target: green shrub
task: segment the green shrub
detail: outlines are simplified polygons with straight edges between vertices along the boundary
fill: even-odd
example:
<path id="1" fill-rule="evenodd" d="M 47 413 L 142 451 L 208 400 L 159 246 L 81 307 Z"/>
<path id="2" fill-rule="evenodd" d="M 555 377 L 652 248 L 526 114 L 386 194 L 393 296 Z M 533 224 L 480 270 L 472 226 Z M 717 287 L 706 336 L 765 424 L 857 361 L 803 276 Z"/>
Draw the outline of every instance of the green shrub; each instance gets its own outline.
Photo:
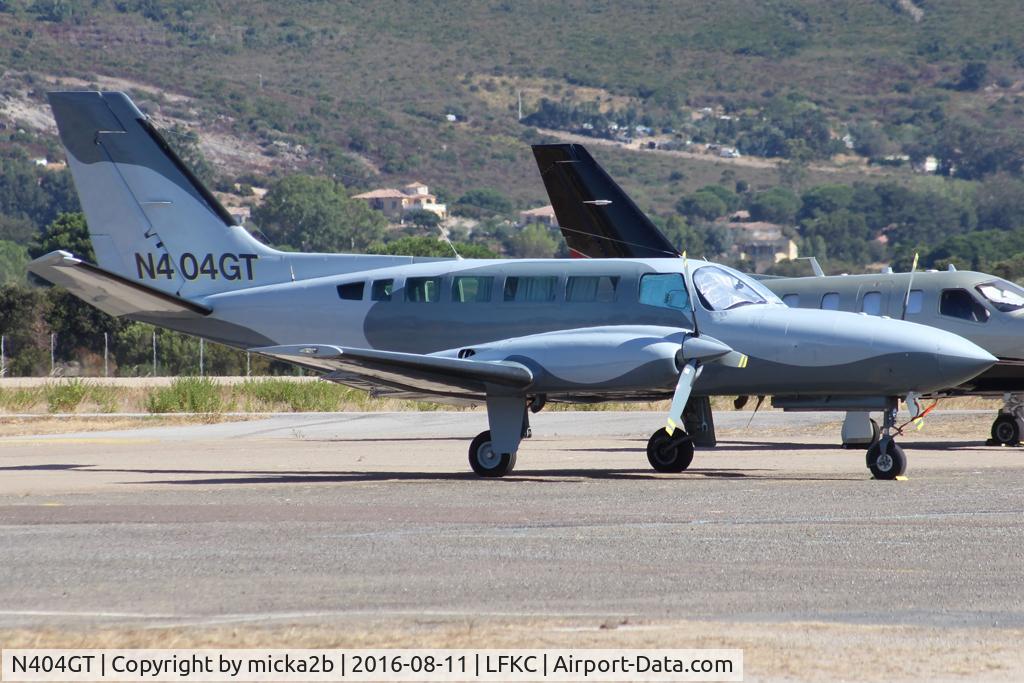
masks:
<path id="1" fill-rule="evenodd" d="M 44 390 L 49 412 L 56 413 L 73 412 L 81 403 L 89 393 L 90 387 L 86 382 L 78 379 L 71 379 L 60 383 L 47 385 Z"/>
<path id="2" fill-rule="evenodd" d="M 104 413 L 111 413 L 118 412 L 120 406 L 119 401 L 120 390 L 117 387 L 95 384 L 90 387 L 89 394 L 89 399 L 96 404 L 98 411 Z"/>
<path id="3" fill-rule="evenodd" d="M 222 395 L 221 387 L 210 378 L 190 377 L 181 377 L 173 380 L 169 386 L 155 388 L 147 398 L 146 407 L 148 412 L 155 413 L 185 412 L 196 413 L 219 413 L 227 409 L 228 405 Z"/>
<path id="4" fill-rule="evenodd" d="M 0 404 L 4 409 L 14 413 L 26 412 L 38 404 L 43 397 L 43 391 L 41 387 L 30 387 L 28 388 L 6 389 L 0 389 Z"/>

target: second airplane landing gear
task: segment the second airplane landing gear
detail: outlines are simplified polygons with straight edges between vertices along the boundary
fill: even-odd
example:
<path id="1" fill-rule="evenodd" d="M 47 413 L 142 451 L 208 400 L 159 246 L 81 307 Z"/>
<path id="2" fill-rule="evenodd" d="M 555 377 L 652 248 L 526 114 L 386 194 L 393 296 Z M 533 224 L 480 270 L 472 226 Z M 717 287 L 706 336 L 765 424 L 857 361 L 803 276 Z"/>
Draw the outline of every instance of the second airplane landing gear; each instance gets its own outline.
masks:
<path id="1" fill-rule="evenodd" d="M 694 454 L 694 448 L 693 437 L 678 429 L 670 436 L 663 427 L 653 434 L 647 443 L 647 453 L 650 464 L 656 471 L 666 473 L 678 473 L 684 471 L 691 464 Z"/>
<path id="2" fill-rule="evenodd" d="M 887 400 L 887 406 L 883 413 L 883 423 L 879 440 L 872 444 L 867 451 L 866 457 L 868 468 L 876 479 L 885 480 L 893 480 L 905 473 L 907 462 L 906 456 L 902 448 L 896 444 L 891 433 L 895 423 L 898 403 L 896 398 Z"/>
<path id="3" fill-rule="evenodd" d="M 1017 446 L 1021 444 L 1021 438 L 1024 433 L 1024 397 L 1016 394 L 1006 394 L 1004 398 L 1004 404 L 992 425 L 991 432 L 991 438 L 986 444 L 990 445 Z"/>

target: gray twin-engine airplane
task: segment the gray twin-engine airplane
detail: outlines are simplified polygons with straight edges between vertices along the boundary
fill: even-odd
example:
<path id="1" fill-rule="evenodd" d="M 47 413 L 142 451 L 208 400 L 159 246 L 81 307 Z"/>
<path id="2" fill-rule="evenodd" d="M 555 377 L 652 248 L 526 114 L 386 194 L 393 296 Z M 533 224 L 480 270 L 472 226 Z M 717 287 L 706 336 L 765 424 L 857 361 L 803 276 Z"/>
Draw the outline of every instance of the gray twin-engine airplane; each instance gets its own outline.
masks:
<path id="1" fill-rule="evenodd" d="M 548 401 L 584 402 L 673 398 L 666 425 L 651 437 L 646 453 L 657 471 L 682 472 L 693 458 L 694 419 L 682 415 L 692 390 L 702 396 L 762 393 L 885 399 L 884 436 L 868 450 L 868 464 L 875 477 L 888 480 L 902 474 L 907 459 L 890 435 L 898 396 L 961 383 L 989 367 L 996 358 L 962 338 L 907 323 L 831 311 L 790 309 L 760 283 L 727 267 L 679 258 L 592 260 L 473 260 L 282 252 L 261 244 L 234 220 L 175 155 L 142 112 L 121 92 L 56 92 L 49 97 L 86 218 L 99 265 L 88 264 L 66 252 L 52 252 L 30 263 L 30 271 L 109 313 L 189 333 L 324 372 L 325 378 L 385 395 L 441 401 L 486 403 L 490 429 L 473 439 L 468 456 L 475 473 L 499 477 L 513 469 L 520 440 L 529 433 L 528 410 L 538 411 Z"/>
<path id="2" fill-rule="evenodd" d="M 1024 435 L 1024 288 L 990 274 L 968 271 L 937 271 L 825 276 L 813 260 L 816 277 L 771 277 L 760 281 L 791 307 L 844 311 L 903 319 L 961 335 L 998 357 L 998 363 L 964 384 L 947 386 L 934 395 L 1004 396 L 1004 403 L 991 428 L 992 443 L 1017 446 Z M 573 256 L 585 258 L 630 258 L 672 255 L 679 252 L 580 144 L 534 145 L 534 154 L 565 239 Z M 869 443 L 879 437 L 878 425 L 864 412 L 851 405 L 843 427 L 843 444 Z M 773 405 L 790 409 L 824 409 L 837 407 L 834 401 L 775 395 Z"/>

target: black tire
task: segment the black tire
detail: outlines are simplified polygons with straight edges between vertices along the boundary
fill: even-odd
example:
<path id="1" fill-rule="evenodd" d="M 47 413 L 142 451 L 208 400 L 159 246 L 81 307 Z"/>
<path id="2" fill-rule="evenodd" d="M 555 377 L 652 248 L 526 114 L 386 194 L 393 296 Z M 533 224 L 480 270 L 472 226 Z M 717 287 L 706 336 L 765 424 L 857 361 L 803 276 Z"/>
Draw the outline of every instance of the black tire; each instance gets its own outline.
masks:
<path id="1" fill-rule="evenodd" d="M 1001 413 L 996 418 L 992 425 L 991 432 L 992 439 L 1001 445 L 1015 446 L 1020 444 L 1021 430 L 1021 424 L 1014 415 L 1006 413 Z"/>
<path id="2" fill-rule="evenodd" d="M 883 454 L 880 442 L 872 444 L 867 451 L 867 465 L 875 479 L 884 480 L 892 480 L 904 474 L 907 466 L 907 460 L 903 449 L 890 439 L 887 443 L 887 448 Z"/>
<path id="3" fill-rule="evenodd" d="M 664 447 L 673 439 L 664 428 L 654 433 L 648 441 L 647 454 L 649 462 L 654 470 L 665 473 L 678 473 L 687 469 L 693 460 L 694 452 L 694 446 L 692 440 L 682 441 L 668 448 Z"/>
<path id="4" fill-rule="evenodd" d="M 871 424 L 872 428 L 872 436 L 871 445 L 875 444 L 879 442 L 881 433 L 879 424 L 875 419 L 871 418 L 869 420 Z"/>
<path id="5" fill-rule="evenodd" d="M 500 477 L 512 471 L 516 463 L 516 453 L 495 454 L 491 448 L 491 434 L 489 430 L 481 433 L 474 438 L 469 449 L 469 462 L 471 467 L 476 474 L 483 477 Z"/>

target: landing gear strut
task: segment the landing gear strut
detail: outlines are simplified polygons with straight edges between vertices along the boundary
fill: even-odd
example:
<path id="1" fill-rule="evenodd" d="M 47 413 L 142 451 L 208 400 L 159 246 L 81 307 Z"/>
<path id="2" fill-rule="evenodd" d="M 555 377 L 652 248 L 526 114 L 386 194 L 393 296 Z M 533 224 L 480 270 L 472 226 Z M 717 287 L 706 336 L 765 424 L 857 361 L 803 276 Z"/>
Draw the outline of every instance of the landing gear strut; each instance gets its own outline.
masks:
<path id="1" fill-rule="evenodd" d="M 521 440 L 528 437 L 533 433 L 529 425 L 526 396 L 488 394 L 486 399 L 489 425 L 490 429 L 479 434 L 471 443 L 469 450 L 469 464 L 476 474 L 483 477 L 501 477 L 512 471 L 516 463 L 516 454 Z"/>
<path id="2" fill-rule="evenodd" d="M 986 444 L 990 445 L 1017 446 L 1021 444 L 1021 438 L 1024 433 L 1024 396 L 1016 394 L 1005 394 L 1004 399 L 1004 404 L 992 425 L 991 432 L 991 438 Z"/>
<path id="3" fill-rule="evenodd" d="M 903 449 L 896 444 L 891 433 L 895 425 L 898 403 L 896 398 L 887 399 L 887 405 L 883 413 L 883 422 L 880 438 L 868 448 L 866 456 L 867 466 L 877 480 L 892 480 L 904 474 L 907 464 L 907 460 Z"/>

